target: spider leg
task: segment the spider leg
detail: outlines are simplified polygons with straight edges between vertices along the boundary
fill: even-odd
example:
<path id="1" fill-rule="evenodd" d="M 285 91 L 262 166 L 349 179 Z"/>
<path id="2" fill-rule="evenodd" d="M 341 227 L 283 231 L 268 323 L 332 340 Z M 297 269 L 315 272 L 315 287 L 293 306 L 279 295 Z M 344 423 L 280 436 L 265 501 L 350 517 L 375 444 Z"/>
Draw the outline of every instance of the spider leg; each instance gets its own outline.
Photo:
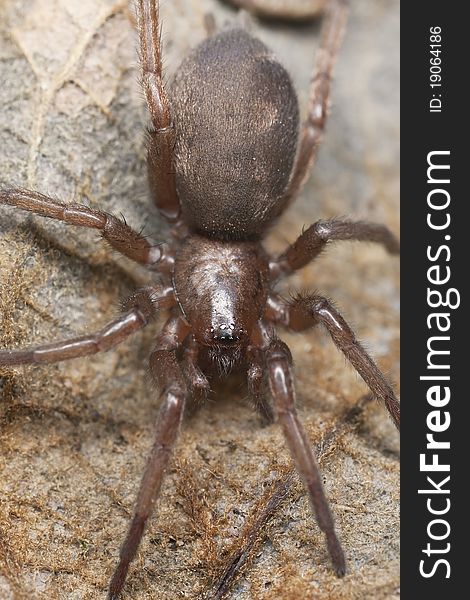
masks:
<path id="1" fill-rule="evenodd" d="M 171 296 L 172 290 L 166 290 L 150 287 L 141 289 L 132 296 L 125 304 L 127 311 L 95 333 L 88 335 L 22 350 L 0 350 L 0 366 L 7 366 L 25 364 L 53 363 L 61 361 L 94 354 L 105 351 L 122 342 L 129 336 L 147 325 L 151 317 L 155 316 L 159 308 L 166 307 L 173 301 Z"/>
<path id="2" fill-rule="evenodd" d="M 333 241 L 347 240 L 371 242 L 382 244 L 387 251 L 392 254 L 398 254 L 400 249 L 398 240 L 386 226 L 362 221 L 356 222 L 340 219 L 332 219 L 330 220 L 320 220 L 313 224 L 300 235 L 297 240 L 284 251 L 280 257 L 270 263 L 271 278 L 276 279 L 282 276 L 286 276 L 301 268 L 316 258 L 325 248 L 327 244 Z"/>
<path id="3" fill-rule="evenodd" d="M 286 201 L 292 200 L 299 192 L 309 175 L 313 166 L 326 123 L 331 80 L 333 70 L 342 39 L 348 13 L 347 0 L 331 0 L 328 4 L 328 9 L 322 29 L 320 45 L 318 50 L 314 75 L 311 84 L 307 119 L 303 125 L 300 135 L 300 144 L 289 185 L 285 193 Z"/>
<path id="4" fill-rule="evenodd" d="M 261 349 L 253 347 L 249 349 L 248 359 L 250 363 L 248 370 L 247 377 L 249 394 L 253 402 L 255 407 L 260 414 L 263 420 L 266 425 L 273 423 L 274 419 L 274 413 L 266 394 L 265 385 L 265 366 L 264 355 Z"/>
<path id="5" fill-rule="evenodd" d="M 180 205 L 177 194 L 173 164 L 173 150 L 175 142 L 175 132 L 171 117 L 171 108 L 162 78 L 162 54 L 159 23 L 159 0 L 138 0 L 137 5 L 137 13 L 140 49 L 140 58 L 142 70 L 142 83 L 150 115 L 151 125 L 148 134 L 147 161 L 150 186 L 154 201 L 161 214 L 170 222 L 178 221 L 180 214 Z"/>
<path id="6" fill-rule="evenodd" d="M 151 514 L 160 490 L 166 468 L 172 451 L 175 444 L 182 419 L 187 395 L 187 388 L 183 372 L 175 354 L 188 331 L 188 327 L 178 318 L 171 318 L 157 339 L 156 345 L 150 357 L 150 373 L 161 391 L 163 399 L 156 421 L 153 447 L 149 456 L 141 482 L 138 494 L 133 518 L 128 532 L 120 551 L 120 558 L 111 580 L 107 600 L 114 600 L 118 598 L 125 582 L 129 566 L 136 554 L 148 519 Z"/>
<path id="7" fill-rule="evenodd" d="M 203 23 L 206 35 L 209 38 L 214 36 L 217 32 L 217 24 L 214 16 L 213 13 L 205 13 L 204 15 L 204 19 Z"/>
<path id="8" fill-rule="evenodd" d="M 198 366 L 199 352 L 199 346 L 193 335 L 189 335 L 185 341 L 184 357 L 182 363 L 182 367 L 191 390 L 191 397 L 196 408 L 204 403 L 210 391 L 210 385 L 208 379 Z"/>
<path id="9" fill-rule="evenodd" d="M 393 389 L 374 361 L 356 338 L 354 333 L 342 316 L 329 300 L 316 294 L 304 297 L 299 297 L 289 305 L 283 305 L 275 300 L 268 303 L 267 317 L 294 331 L 301 331 L 318 324 L 324 325 L 338 349 L 342 352 L 368 386 L 375 397 L 383 401 L 396 427 L 400 429 L 400 405 Z"/>
<path id="10" fill-rule="evenodd" d="M 72 225 L 99 230 L 103 238 L 116 250 L 128 258 L 142 265 L 151 265 L 155 268 L 168 271 L 173 263 L 173 258 L 166 245 L 151 245 L 144 236 L 135 231 L 123 221 L 108 213 L 90 208 L 84 205 L 73 203 L 67 204 L 53 199 L 36 191 L 12 188 L 0 190 L 0 204 L 5 204 L 31 212 L 41 216 L 62 221 Z"/>
<path id="11" fill-rule="evenodd" d="M 279 340 L 273 340 L 266 350 L 266 360 L 270 387 L 276 412 L 296 467 L 308 491 L 313 509 L 319 526 L 325 535 L 329 552 L 334 568 L 339 576 L 344 575 L 346 568 L 344 553 L 335 531 L 333 519 L 323 488 L 320 474 L 316 460 L 305 432 L 298 418 L 295 406 L 295 391 L 293 382 L 292 363 L 290 352 L 287 346 Z"/>

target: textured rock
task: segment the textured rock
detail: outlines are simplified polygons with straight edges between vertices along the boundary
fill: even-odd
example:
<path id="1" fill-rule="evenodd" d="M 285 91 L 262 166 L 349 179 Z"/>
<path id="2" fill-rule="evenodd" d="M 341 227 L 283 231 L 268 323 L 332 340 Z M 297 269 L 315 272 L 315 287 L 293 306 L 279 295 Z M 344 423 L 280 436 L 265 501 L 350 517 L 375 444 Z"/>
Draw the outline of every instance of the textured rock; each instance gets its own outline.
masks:
<path id="1" fill-rule="evenodd" d="M 147 379 L 146 359 L 157 324 L 107 354 L 51 366 L 4 369 L 0 374 L 0 598 L 102 599 L 126 528 L 152 435 L 152 422 L 158 400 Z M 146 118 L 138 83 L 132 12 L 124 0 L 36 1 L 5 1 L 0 4 L 0 149 L 0 181 L 31 187 L 71 202 L 73 198 L 124 216 L 130 224 L 162 240 L 166 232 L 146 197 L 143 128 Z M 289 457 L 277 426 L 263 428 L 247 402 L 243 382 L 235 378 L 218 387 L 207 406 L 187 421 L 155 514 L 129 577 L 124 598 L 199 598 L 217 580 L 235 550 L 242 546 L 254 514 L 264 509 L 272 487 L 289 470 Z M 398 598 L 398 436 L 381 406 L 371 404 L 357 430 L 341 434 L 321 461 L 325 484 L 348 560 L 349 572 L 342 581 L 333 576 L 325 548 L 298 480 L 261 533 L 247 563 L 227 597 L 239 599 L 322 599 Z M 338 215 L 381 221 L 398 231 L 398 1 L 353 1 L 348 30 L 336 72 L 328 130 L 315 171 L 303 193 L 270 234 L 266 247 L 277 252 L 313 220 Z M 0 341 L 3 347 L 19 347 L 95 330 L 117 313 L 119 300 L 149 277 L 100 243 L 95 234 L 0 207 Z M 386 373 L 398 382 L 398 262 L 374 245 L 338 245 L 290 280 L 284 291 L 312 287 L 335 299 Z M 314 442 L 319 442 L 366 389 L 323 332 L 313 331 L 300 335 L 281 334 L 291 347 L 296 364 L 299 411 Z M 182 55 L 203 36 L 203 14 L 211 10 L 220 24 L 235 17 L 234 11 L 211 0 L 177 0 L 163 3 L 165 60 L 168 77 L 175 70 Z M 319 29 L 318 24 L 297 26 L 274 23 L 253 23 L 253 27 L 292 73 L 304 111 Z"/>

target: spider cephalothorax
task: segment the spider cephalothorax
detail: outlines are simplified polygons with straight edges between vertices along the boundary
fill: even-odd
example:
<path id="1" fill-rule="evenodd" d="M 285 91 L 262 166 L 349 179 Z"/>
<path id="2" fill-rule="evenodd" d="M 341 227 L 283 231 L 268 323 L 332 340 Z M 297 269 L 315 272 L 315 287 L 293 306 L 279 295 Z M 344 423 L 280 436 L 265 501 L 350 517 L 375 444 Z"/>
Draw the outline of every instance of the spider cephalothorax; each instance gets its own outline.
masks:
<path id="1" fill-rule="evenodd" d="M 269 278 L 268 257 L 259 244 L 254 242 L 228 242 L 224 243 L 198 235 L 192 235 L 185 240 L 175 262 L 174 278 L 175 290 L 181 310 L 192 329 L 194 335 L 199 343 L 209 346 L 221 346 L 246 348 L 250 340 L 250 335 L 258 321 L 262 318 L 266 304 Z"/>

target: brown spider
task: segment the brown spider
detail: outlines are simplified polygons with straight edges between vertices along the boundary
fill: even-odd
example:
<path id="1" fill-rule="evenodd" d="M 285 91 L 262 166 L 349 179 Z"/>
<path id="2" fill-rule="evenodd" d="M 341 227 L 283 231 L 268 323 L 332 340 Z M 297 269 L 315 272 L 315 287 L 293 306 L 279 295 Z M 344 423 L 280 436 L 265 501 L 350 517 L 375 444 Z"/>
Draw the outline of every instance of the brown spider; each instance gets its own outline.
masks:
<path id="1" fill-rule="evenodd" d="M 322 485 L 315 459 L 296 412 L 291 357 L 287 346 L 275 336 L 275 323 L 297 332 L 322 323 L 336 344 L 399 425 L 399 405 L 391 387 L 331 302 L 318 295 L 303 295 L 286 304 L 274 291 L 275 282 L 310 263 L 331 240 L 352 240 L 380 242 L 390 253 L 398 253 L 398 242 L 386 227 L 370 223 L 341 220 L 317 221 L 277 258 L 269 258 L 260 243 L 266 231 L 298 193 L 310 172 L 325 125 L 331 75 L 346 19 L 345 1 L 332 1 L 323 29 L 321 47 L 311 88 L 308 118 L 300 130 L 297 101 L 289 76 L 263 44 L 241 29 L 232 29 L 210 37 L 193 51 L 181 65 L 168 92 L 163 85 L 157 2 L 139 0 L 138 5 L 142 82 L 152 123 L 148 141 L 149 182 L 156 206 L 172 226 L 173 243 L 155 246 L 116 217 L 78 204 L 63 204 L 37 192 L 20 189 L 5 189 L 0 192 L 0 202 L 74 225 L 97 229 L 113 248 L 129 258 L 156 271 L 161 278 L 155 285 L 138 290 L 125 303 L 125 313 L 94 335 L 24 350 L 0 351 L 0 365 L 49 363 L 107 350 L 144 326 L 163 309 L 170 309 L 170 317 L 158 337 L 150 358 L 150 371 L 163 396 L 155 432 L 155 442 L 144 473 L 131 526 L 121 550 L 120 560 L 110 585 L 109 598 L 118 598 L 161 486 L 164 471 L 176 439 L 189 395 L 206 395 L 210 387 L 206 376 L 212 368 L 224 373 L 237 366 L 247 371 L 249 390 L 259 411 L 269 422 L 277 415 L 296 466 L 307 488 L 317 520 L 325 535 L 333 566 L 339 575 L 345 574 L 345 561 Z M 262 394 L 265 372 L 269 382 L 273 405 Z"/>

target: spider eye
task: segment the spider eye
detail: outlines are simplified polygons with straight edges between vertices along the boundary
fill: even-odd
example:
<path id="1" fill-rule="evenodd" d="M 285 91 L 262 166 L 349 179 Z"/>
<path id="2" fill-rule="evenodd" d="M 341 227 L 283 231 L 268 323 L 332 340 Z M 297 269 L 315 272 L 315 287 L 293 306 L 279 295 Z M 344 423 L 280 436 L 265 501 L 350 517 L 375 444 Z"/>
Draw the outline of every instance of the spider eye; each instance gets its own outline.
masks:
<path id="1" fill-rule="evenodd" d="M 236 343 L 240 341 L 242 330 L 236 329 L 234 325 L 222 324 L 215 328 L 211 328 L 212 339 L 213 339 L 215 343 L 224 345 L 229 346 Z"/>
<path id="2" fill-rule="evenodd" d="M 229 345 L 236 342 L 240 339 L 238 336 L 234 335 L 230 332 L 224 332 L 223 334 L 214 336 L 214 338 L 217 342 L 225 345 Z"/>

